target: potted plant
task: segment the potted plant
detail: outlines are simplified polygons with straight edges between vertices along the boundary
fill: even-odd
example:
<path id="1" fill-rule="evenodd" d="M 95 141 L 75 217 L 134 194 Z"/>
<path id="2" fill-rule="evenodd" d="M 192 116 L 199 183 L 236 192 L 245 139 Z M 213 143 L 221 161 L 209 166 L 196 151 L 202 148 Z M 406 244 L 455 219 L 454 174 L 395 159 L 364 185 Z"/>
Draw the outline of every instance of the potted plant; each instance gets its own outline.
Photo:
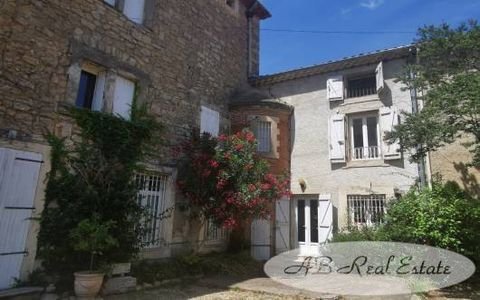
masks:
<path id="1" fill-rule="evenodd" d="M 75 277 L 74 288 L 76 296 L 80 299 L 94 299 L 98 294 L 102 286 L 105 273 L 93 267 L 101 265 L 95 261 L 96 256 L 101 256 L 104 252 L 118 245 L 118 241 L 109 234 L 110 228 L 114 225 L 114 221 L 102 222 L 95 216 L 91 218 L 83 220 L 75 228 L 70 231 L 70 241 L 74 250 L 80 252 L 89 254 L 89 270 L 76 272 L 74 274 Z"/>

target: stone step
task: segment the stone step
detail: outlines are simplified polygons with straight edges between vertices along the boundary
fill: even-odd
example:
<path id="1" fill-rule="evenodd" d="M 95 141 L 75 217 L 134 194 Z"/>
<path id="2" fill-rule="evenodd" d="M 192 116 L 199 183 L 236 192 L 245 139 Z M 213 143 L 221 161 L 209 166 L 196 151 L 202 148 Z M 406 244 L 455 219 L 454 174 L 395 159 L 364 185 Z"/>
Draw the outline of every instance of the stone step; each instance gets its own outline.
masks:
<path id="1" fill-rule="evenodd" d="M 41 287 L 22 287 L 20 288 L 15 288 L 3 290 L 0 290 L 0 299 L 3 300 L 35 300 L 40 299 L 41 295 L 45 288 Z"/>

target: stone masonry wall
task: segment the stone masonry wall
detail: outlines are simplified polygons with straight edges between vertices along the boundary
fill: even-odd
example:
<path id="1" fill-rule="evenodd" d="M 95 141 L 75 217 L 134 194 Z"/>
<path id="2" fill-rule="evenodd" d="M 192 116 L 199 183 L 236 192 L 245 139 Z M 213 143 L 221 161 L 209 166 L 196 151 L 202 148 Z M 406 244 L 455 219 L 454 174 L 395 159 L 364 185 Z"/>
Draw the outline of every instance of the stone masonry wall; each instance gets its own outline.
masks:
<path id="1" fill-rule="evenodd" d="M 239 10 L 233 10 L 221 0 L 190 1 L 186 0 L 147 0 L 149 11 L 144 25 L 136 24 L 125 17 L 121 12 L 99 0 L 66 1 L 58 0 L 4 0 L 0 5 L 0 129 L 14 129 L 28 134 L 30 140 L 42 143 L 45 130 L 53 130 L 58 122 L 55 112 L 65 103 L 74 103 L 77 87 L 69 82 L 69 67 L 87 60 L 105 67 L 133 74 L 138 81 L 140 102 L 151 102 L 151 110 L 167 127 L 167 141 L 174 143 L 199 126 L 200 105 L 206 105 L 221 112 L 223 128 L 228 126 L 226 100 L 235 89 L 247 83 L 247 21 L 244 7 L 239 3 Z M 164 160 L 169 161 L 168 151 L 164 149 Z"/>

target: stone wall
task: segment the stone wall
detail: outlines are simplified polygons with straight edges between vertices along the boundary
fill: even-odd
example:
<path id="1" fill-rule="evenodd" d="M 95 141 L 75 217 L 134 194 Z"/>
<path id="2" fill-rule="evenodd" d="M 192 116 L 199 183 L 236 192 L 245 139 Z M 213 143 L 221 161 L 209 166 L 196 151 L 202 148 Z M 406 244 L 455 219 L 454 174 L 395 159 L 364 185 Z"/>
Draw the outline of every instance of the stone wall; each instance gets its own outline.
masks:
<path id="1" fill-rule="evenodd" d="M 185 0 L 148 0 L 151 9 L 144 24 L 140 25 L 129 20 L 119 11 L 100 0 L 71 1 L 53 0 L 44 1 L 6 0 L 0 6 L 0 129 L 14 129 L 28 134 L 33 141 L 43 142 L 42 135 L 46 129 L 53 130 L 57 121 L 56 112 L 63 103 L 74 103 L 77 87 L 68 76 L 73 65 L 88 61 L 110 69 L 131 74 L 137 79 L 140 92 L 139 101 L 151 103 L 150 110 L 166 125 L 168 140 L 174 143 L 199 125 L 199 115 L 200 105 L 206 105 L 222 113 L 224 127 L 228 126 L 226 101 L 234 90 L 246 83 L 248 66 L 247 61 L 247 20 L 244 7 L 240 2 L 235 10 L 220 0 L 189 1 Z"/>

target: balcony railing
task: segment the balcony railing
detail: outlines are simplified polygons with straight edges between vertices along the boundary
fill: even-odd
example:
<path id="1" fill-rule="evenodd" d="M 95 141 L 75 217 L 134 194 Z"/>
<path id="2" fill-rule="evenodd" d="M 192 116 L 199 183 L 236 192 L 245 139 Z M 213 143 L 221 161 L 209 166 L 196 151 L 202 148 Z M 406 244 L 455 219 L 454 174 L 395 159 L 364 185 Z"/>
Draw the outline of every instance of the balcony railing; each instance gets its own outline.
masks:
<path id="1" fill-rule="evenodd" d="M 379 159 L 380 157 L 380 150 L 378 146 L 371 146 L 369 147 L 362 147 L 354 148 L 353 151 L 353 155 L 352 160 L 364 160 Z"/>
<path id="2" fill-rule="evenodd" d="M 347 97 L 350 98 L 361 97 L 376 94 L 377 92 L 376 88 L 375 86 L 371 86 L 369 87 L 364 87 L 348 88 L 347 91 Z"/>

